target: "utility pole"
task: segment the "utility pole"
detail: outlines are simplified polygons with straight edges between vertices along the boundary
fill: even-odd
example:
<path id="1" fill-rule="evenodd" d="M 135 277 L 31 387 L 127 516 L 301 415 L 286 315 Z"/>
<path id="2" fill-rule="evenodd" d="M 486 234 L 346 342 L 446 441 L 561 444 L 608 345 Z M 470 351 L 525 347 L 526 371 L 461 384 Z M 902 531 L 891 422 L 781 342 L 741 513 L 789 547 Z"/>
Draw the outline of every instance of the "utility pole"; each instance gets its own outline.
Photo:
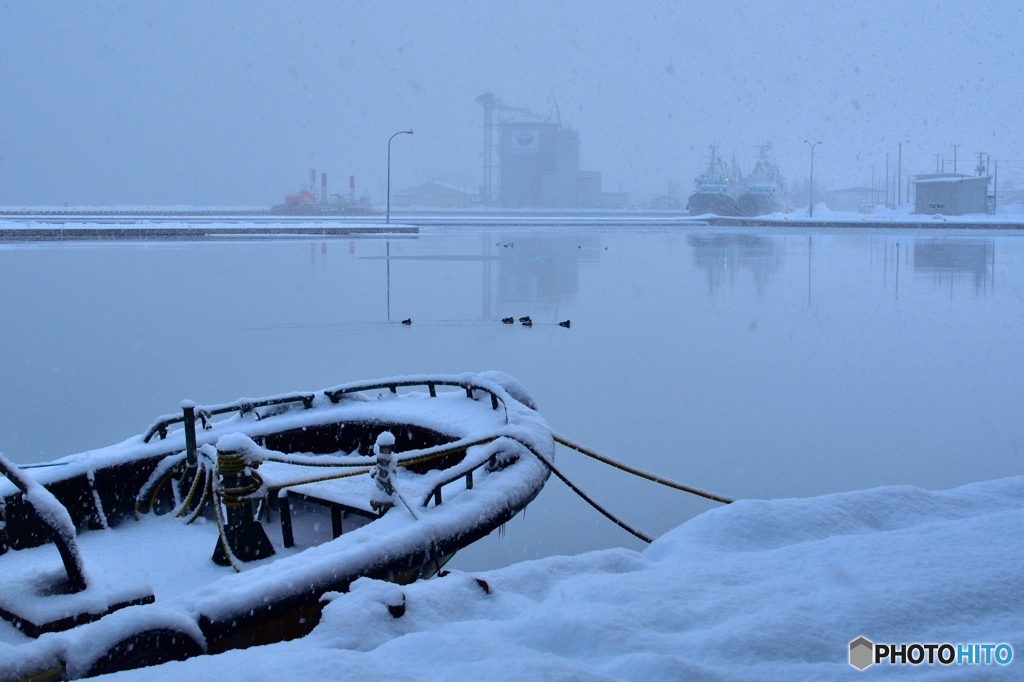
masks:
<path id="1" fill-rule="evenodd" d="M 871 167 L 871 202 L 873 208 L 876 202 L 875 201 L 875 167 L 873 164 Z"/>
<path id="2" fill-rule="evenodd" d="M 814 158 L 814 148 L 822 142 L 818 141 L 812 144 L 807 140 L 804 141 L 810 147 L 810 186 L 809 209 L 809 217 L 813 218 L 813 180 Z"/>
<path id="3" fill-rule="evenodd" d="M 935 170 L 937 174 L 940 173 L 940 164 L 939 160 L 940 154 L 936 153 L 935 155 L 936 159 L 936 168 Z"/>
<path id="4" fill-rule="evenodd" d="M 953 165 L 953 173 L 956 174 L 957 172 L 957 149 L 959 144 L 952 145 L 954 154 Z"/>
<path id="5" fill-rule="evenodd" d="M 886 153 L 886 182 L 885 186 L 886 208 L 891 208 L 890 203 L 889 175 L 889 153 Z"/>
<path id="6" fill-rule="evenodd" d="M 997 160 L 993 162 L 994 164 L 994 179 L 993 202 L 993 214 L 995 214 L 996 210 L 998 187 L 998 162 Z"/>

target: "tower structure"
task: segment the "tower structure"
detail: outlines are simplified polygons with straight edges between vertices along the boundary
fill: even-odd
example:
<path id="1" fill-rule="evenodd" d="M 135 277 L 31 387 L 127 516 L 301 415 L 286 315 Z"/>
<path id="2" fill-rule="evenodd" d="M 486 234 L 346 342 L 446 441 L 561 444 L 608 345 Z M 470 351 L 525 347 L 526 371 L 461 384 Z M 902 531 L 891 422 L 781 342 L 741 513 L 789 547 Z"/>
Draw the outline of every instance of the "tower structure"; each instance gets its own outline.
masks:
<path id="1" fill-rule="evenodd" d="M 484 115 L 483 122 L 484 138 L 483 143 L 483 182 L 480 192 L 481 201 L 484 206 L 492 204 L 497 195 L 497 189 L 500 185 L 500 166 L 495 160 L 495 147 L 500 150 L 501 138 L 495 135 L 495 130 L 508 118 L 515 115 L 523 115 L 530 116 L 532 112 L 527 108 L 511 107 L 506 105 L 490 91 L 477 97 L 475 101 L 482 106 Z"/>

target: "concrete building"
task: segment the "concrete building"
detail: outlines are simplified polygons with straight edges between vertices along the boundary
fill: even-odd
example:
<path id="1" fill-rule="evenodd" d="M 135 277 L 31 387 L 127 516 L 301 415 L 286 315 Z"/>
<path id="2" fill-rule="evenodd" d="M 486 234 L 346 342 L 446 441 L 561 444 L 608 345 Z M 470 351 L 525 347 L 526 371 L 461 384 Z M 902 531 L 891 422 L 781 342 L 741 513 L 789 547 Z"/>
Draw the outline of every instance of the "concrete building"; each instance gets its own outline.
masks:
<path id="1" fill-rule="evenodd" d="M 471 192 L 467 189 L 451 183 L 435 180 L 398 191 L 392 193 L 392 205 L 402 208 L 415 207 L 445 209 L 470 207 L 479 203 L 479 195 Z"/>
<path id="2" fill-rule="evenodd" d="M 520 116 L 501 123 L 501 182 L 500 197 L 502 206 L 514 208 L 531 207 L 576 208 L 578 204 L 579 162 L 579 134 L 550 120 L 532 116 Z"/>
<path id="3" fill-rule="evenodd" d="M 988 187 L 991 180 L 990 176 L 968 176 L 960 174 L 926 174 L 917 176 L 912 180 L 915 190 L 915 214 L 939 214 L 952 216 L 970 214 L 980 214 L 989 212 Z"/>
<path id="4" fill-rule="evenodd" d="M 825 202 L 830 210 L 837 211 L 855 212 L 871 208 L 877 201 L 883 198 L 869 187 L 853 187 L 844 189 L 835 190 L 825 193 Z"/>
<path id="5" fill-rule="evenodd" d="M 577 194 L 577 205 L 581 208 L 596 208 L 602 206 L 602 177 L 600 171 L 578 171 Z"/>
<path id="6" fill-rule="evenodd" d="M 581 171 L 579 161 L 579 133 L 557 123 L 534 116 L 520 116 L 501 124 L 500 202 L 502 206 L 512 208 L 622 208 L 628 205 L 628 196 L 624 193 L 602 192 L 602 174 L 597 171 Z"/>

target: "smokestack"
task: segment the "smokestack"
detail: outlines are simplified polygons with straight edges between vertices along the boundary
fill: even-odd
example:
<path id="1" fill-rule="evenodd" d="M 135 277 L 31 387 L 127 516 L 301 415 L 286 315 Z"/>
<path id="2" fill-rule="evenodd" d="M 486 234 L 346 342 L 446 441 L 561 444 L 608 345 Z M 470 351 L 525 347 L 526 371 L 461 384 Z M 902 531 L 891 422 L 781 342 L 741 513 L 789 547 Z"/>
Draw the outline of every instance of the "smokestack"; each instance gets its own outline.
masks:
<path id="1" fill-rule="evenodd" d="M 321 179 L 321 203 L 328 203 L 328 189 L 327 174 L 322 172 Z"/>
<path id="2" fill-rule="evenodd" d="M 315 193 L 316 189 L 316 171 L 314 167 L 311 171 L 310 191 Z"/>
<path id="3" fill-rule="evenodd" d="M 355 175 L 350 175 L 349 183 L 350 191 L 350 199 L 353 204 L 355 201 Z"/>

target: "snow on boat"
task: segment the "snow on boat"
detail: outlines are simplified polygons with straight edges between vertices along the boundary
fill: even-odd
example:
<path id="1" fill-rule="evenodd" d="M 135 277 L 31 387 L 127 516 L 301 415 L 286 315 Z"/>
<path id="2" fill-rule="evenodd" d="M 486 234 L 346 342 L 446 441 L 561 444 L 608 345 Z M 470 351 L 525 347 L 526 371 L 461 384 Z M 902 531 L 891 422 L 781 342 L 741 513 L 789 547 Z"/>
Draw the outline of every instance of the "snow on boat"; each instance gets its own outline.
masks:
<path id="1" fill-rule="evenodd" d="M 318 623 L 325 593 L 344 592 L 360 576 L 405 584 L 435 575 L 458 550 L 498 529 L 536 498 L 550 474 L 555 447 L 550 429 L 521 383 L 503 373 L 420 375 L 348 384 L 314 393 L 298 393 L 210 406 L 182 402 L 182 413 L 159 418 L 146 432 L 119 444 L 20 470 L 0 456 L 0 588 L 0 680 L 78 678 L 301 637 Z"/>

